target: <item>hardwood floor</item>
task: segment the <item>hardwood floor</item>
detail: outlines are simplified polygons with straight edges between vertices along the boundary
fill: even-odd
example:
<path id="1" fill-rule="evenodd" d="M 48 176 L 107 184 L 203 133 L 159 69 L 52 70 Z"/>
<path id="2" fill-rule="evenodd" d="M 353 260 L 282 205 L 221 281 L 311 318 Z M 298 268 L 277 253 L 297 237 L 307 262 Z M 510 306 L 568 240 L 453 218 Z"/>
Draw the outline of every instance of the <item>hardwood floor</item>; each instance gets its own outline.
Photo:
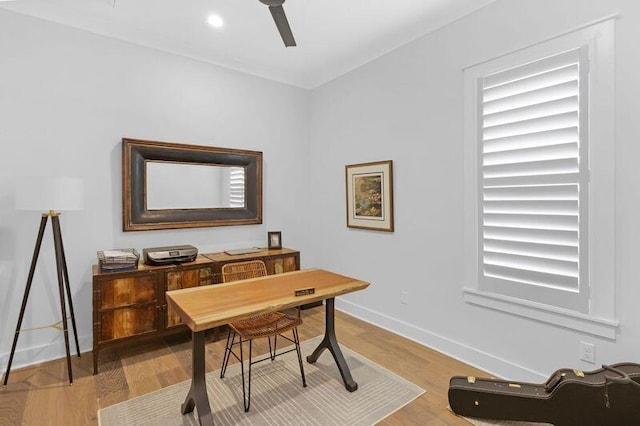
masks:
<path id="1" fill-rule="evenodd" d="M 91 353 L 86 353 L 80 358 L 72 357 L 74 380 L 73 386 L 68 385 L 65 358 L 11 372 L 8 386 L 0 389 L 0 425 L 97 425 L 97 410 L 190 378 L 191 362 L 190 338 L 187 333 L 132 348 L 102 351 L 98 375 L 92 375 Z M 470 425 L 465 421 L 448 411 L 447 393 L 449 377 L 456 375 L 488 375 L 481 371 L 392 333 L 340 312 L 336 312 L 336 328 L 339 341 L 359 353 L 427 390 L 423 395 L 382 421 L 380 425 Z M 320 335 L 324 332 L 324 309 L 319 307 L 301 312 L 304 322 L 300 330 L 301 340 Z M 207 343 L 207 371 L 218 370 L 224 350 L 224 340 Z M 266 353 L 266 345 L 255 344 L 255 354 Z"/>

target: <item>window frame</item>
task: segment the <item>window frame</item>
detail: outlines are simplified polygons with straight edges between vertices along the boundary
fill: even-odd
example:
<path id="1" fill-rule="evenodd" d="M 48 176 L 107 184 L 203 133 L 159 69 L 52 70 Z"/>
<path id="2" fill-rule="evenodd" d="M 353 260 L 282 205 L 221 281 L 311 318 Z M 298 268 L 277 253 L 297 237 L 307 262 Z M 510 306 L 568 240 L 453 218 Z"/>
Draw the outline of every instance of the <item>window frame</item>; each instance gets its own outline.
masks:
<path id="1" fill-rule="evenodd" d="M 519 50 L 464 68 L 465 100 L 465 179 L 464 270 L 463 295 L 466 302 L 609 338 L 614 338 L 618 324 L 615 318 L 615 186 L 614 77 L 614 20 L 608 19 Z M 566 51 L 584 47 L 588 48 L 589 104 L 585 111 L 589 117 L 588 129 L 585 133 L 588 143 L 586 157 L 588 164 L 587 178 L 589 182 L 587 195 L 588 211 L 583 216 L 584 206 L 580 206 L 581 228 L 583 219 L 587 230 L 585 251 L 593 261 L 588 262 L 585 270 L 590 287 L 588 302 L 582 312 L 564 307 L 516 297 L 512 294 L 502 294 L 492 291 L 481 284 L 482 263 L 481 254 L 482 235 L 479 209 L 482 204 L 481 150 L 480 124 L 478 119 L 480 90 L 478 79 L 489 74 L 521 65 Z"/>

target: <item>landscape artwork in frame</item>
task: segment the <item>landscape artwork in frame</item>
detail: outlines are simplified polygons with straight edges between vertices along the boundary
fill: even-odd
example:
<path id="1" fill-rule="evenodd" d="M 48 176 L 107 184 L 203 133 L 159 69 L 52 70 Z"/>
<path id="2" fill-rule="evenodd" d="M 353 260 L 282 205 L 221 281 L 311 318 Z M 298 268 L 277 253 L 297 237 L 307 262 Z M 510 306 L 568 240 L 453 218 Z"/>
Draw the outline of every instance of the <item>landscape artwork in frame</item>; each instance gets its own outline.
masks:
<path id="1" fill-rule="evenodd" d="M 385 161 L 348 165 L 346 167 L 347 227 L 358 228 L 391 232 L 394 230 L 393 211 L 393 176 L 392 160 Z"/>

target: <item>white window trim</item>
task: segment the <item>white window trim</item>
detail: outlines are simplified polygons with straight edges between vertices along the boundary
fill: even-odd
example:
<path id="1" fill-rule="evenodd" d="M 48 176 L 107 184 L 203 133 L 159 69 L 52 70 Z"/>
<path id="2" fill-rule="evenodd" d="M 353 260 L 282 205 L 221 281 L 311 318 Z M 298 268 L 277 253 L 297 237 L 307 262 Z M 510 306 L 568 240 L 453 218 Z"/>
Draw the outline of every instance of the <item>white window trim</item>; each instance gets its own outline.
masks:
<path id="1" fill-rule="evenodd" d="M 465 95 L 465 176 L 464 273 L 463 290 L 464 300 L 469 303 L 608 338 L 614 339 L 618 325 L 615 315 L 615 175 L 614 46 L 614 19 L 607 20 L 485 62 L 468 67 L 464 71 Z M 588 44 L 590 55 L 589 149 L 590 187 L 589 194 L 588 237 L 590 297 L 589 311 L 585 314 L 525 300 L 483 291 L 479 288 L 478 247 L 478 191 L 477 108 L 477 78 L 493 71 L 504 69 Z"/>

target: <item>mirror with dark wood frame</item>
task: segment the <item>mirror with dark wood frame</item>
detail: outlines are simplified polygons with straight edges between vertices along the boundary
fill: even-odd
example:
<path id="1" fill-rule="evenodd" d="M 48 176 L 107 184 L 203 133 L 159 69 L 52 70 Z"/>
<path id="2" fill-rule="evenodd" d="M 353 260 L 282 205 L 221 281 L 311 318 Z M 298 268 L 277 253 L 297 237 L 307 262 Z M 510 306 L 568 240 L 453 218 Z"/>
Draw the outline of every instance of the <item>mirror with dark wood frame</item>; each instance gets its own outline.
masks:
<path id="1" fill-rule="evenodd" d="M 122 143 L 123 231 L 131 231 L 255 224 L 262 224 L 262 152 L 254 151 L 123 138 Z"/>

